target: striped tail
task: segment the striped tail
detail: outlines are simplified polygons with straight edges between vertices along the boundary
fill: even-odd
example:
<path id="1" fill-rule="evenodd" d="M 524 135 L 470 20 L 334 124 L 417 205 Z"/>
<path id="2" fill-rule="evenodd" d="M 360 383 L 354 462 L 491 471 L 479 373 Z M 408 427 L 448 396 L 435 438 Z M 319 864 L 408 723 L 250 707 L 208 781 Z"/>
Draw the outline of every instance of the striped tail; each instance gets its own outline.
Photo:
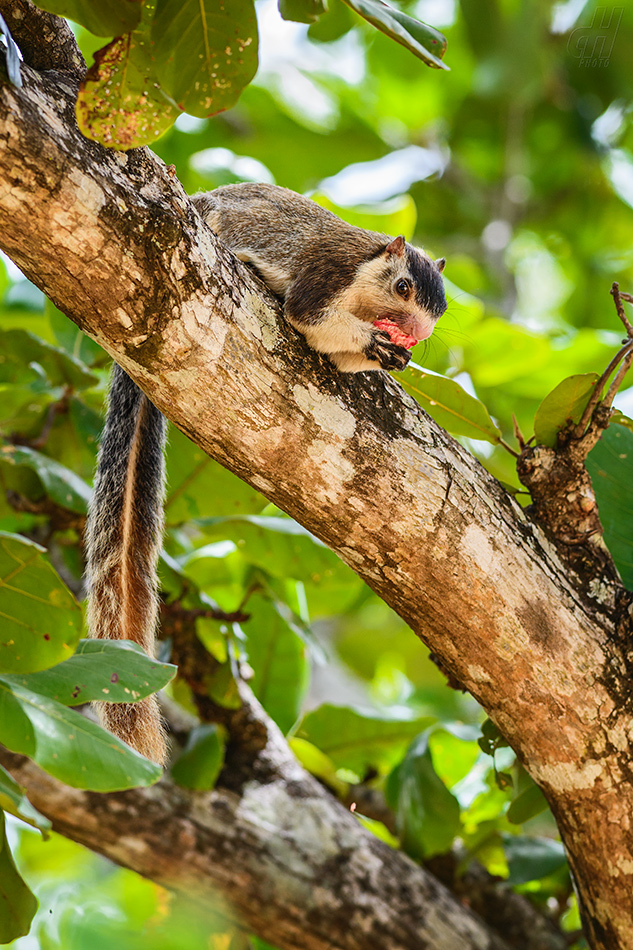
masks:
<path id="1" fill-rule="evenodd" d="M 149 655 L 153 655 L 159 605 L 157 593 L 157 562 L 162 542 L 164 490 L 164 452 L 166 420 L 122 369 L 114 364 L 107 413 L 98 459 L 93 498 L 90 506 L 86 530 L 88 597 L 88 624 L 91 637 L 118 640 L 128 639 L 140 644 Z M 163 764 L 166 752 L 165 736 L 156 696 L 151 696 L 134 704 L 97 703 L 99 718 L 105 727 L 136 750 L 159 764 Z"/>

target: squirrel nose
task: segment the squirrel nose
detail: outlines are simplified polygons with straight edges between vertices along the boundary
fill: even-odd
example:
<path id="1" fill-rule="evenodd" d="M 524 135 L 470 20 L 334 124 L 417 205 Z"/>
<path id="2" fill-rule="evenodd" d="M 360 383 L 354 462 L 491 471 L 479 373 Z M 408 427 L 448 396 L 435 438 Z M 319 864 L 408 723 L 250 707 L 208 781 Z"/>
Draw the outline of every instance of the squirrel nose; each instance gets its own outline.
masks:
<path id="1" fill-rule="evenodd" d="M 417 317 L 412 315 L 403 325 L 403 330 L 419 341 L 429 338 L 433 332 L 436 321 L 432 318 L 428 316 L 422 317 Z"/>

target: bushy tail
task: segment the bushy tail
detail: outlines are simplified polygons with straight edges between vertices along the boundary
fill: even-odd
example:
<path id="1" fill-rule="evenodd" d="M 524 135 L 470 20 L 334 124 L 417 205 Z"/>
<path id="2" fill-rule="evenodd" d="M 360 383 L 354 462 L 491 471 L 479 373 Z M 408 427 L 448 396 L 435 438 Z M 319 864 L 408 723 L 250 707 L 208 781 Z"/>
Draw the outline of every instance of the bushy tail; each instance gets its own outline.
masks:
<path id="1" fill-rule="evenodd" d="M 129 639 L 141 645 L 148 654 L 153 655 L 158 606 L 156 568 L 161 545 L 163 528 L 165 419 L 123 370 L 114 364 L 107 415 L 99 453 L 93 498 L 89 511 L 86 533 L 88 595 L 88 623 L 91 637 L 117 640 Z M 99 716 L 103 725 L 115 735 L 149 758 L 162 765 L 165 757 L 165 738 L 157 700 L 152 696 L 139 702 L 127 704 L 97 703 Z"/>

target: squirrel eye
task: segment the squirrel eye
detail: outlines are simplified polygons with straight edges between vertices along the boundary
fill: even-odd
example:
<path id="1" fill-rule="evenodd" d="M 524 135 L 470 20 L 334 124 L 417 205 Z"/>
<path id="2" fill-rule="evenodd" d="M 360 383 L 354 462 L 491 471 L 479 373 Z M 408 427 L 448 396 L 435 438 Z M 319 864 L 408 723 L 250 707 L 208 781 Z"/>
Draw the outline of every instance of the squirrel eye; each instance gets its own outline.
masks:
<path id="1" fill-rule="evenodd" d="M 409 282 L 405 279 L 400 279 L 397 283 L 395 288 L 397 293 L 402 296 L 407 296 L 409 289 Z"/>

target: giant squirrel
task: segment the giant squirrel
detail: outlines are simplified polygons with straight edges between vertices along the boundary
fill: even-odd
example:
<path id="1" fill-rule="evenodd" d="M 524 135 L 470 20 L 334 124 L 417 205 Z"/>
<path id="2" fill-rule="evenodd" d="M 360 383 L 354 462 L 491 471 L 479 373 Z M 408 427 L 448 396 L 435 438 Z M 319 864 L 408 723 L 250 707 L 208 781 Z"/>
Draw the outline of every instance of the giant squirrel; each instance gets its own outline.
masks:
<path id="1" fill-rule="evenodd" d="M 234 184 L 194 196 L 192 201 L 203 219 L 236 256 L 253 267 L 273 292 L 283 299 L 285 319 L 303 334 L 312 348 L 327 355 L 341 371 L 404 370 L 411 356 L 408 349 L 391 340 L 390 333 L 373 325 L 385 320 L 416 341 L 428 338 L 446 307 L 442 277 L 445 260 L 432 261 L 424 252 L 406 243 L 402 236 L 394 238 L 349 225 L 314 202 L 284 188 L 266 184 Z M 165 419 L 129 377 L 115 363 L 86 532 L 88 603 L 88 625 L 92 638 L 131 639 L 153 655 L 158 612 L 156 567 L 162 540 L 163 516 Z M 141 753 L 162 765 L 166 746 L 157 700 L 152 696 L 134 704 L 98 703 L 102 725 Z"/>

